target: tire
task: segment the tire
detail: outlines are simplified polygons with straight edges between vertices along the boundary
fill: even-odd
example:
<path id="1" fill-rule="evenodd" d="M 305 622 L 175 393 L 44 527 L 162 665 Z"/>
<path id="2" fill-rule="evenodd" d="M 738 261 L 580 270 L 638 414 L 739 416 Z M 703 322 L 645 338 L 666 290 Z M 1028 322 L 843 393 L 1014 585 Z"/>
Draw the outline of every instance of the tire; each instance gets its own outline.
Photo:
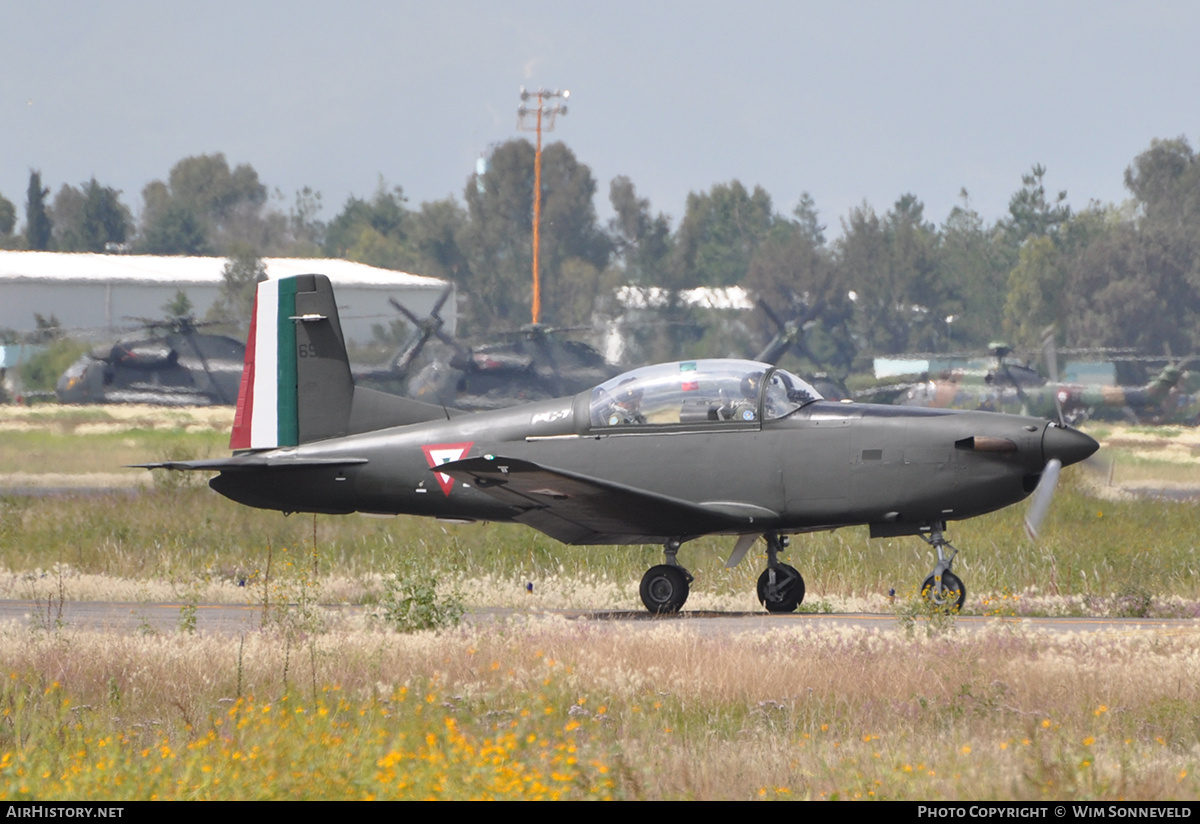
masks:
<path id="1" fill-rule="evenodd" d="M 785 564 L 780 564 L 776 569 L 776 591 L 772 597 L 768 598 L 769 578 L 770 570 L 765 570 L 758 579 L 757 590 L 758 598 L 769 613 L 793 613 L 803 601 L 805 593 L 805 583 L 797 569 Z"/>
<path id="2" fill-rule="evenodd" d="M 680 567 L 665 564 L 655 566 L 646 572 L 641 581 L 640 596 L 647 610 L 655 614 L 673 614 L 679 612 L 689 596 L 690 589 L 686 574 Z"/>
<path id="3" fill-rule="evenodd" d="M 965 587 L 959 578 L 951 572 L 947 571 L 943 575 L 943 584 L 948 597 L 937 598 L 934 594 L 935 580 L 932 574 L 922 584 L 921 594 L 937 609 L 952 612 L 959 612 L 964 604 L 966 595 Z M 953 594 L 957 593 L 957 597 Z"/>

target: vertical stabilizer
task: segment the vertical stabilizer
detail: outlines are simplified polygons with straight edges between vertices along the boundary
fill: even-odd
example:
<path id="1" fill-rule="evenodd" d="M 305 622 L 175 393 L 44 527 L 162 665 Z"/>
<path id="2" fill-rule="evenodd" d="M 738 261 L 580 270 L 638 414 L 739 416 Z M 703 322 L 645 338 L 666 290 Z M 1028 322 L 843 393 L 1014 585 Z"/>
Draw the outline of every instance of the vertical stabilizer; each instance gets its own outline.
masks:
<path id="1" fill-rule="evenodd" d="M 260 282 L 257 289 L 230 447 L 238 450 L 284 447 L 347 434 L 354 389 L 332 289 L 328 278 L 322 275 L 304 275 Z"/>

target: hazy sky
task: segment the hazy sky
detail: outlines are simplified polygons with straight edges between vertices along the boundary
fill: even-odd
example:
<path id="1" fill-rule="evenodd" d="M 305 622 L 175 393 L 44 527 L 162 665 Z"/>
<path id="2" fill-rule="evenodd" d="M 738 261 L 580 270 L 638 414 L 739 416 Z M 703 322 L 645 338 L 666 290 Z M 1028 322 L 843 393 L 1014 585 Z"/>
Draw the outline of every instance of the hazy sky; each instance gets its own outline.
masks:
<path id="1" fill-rule="evenodd" d="M 290 2 L 111 0 L 101 3 L 0 1 L 0 192 L 16 203 L 22 223 L 29 169 L 39 169 L 51 190 L 97 177 L 137 213 L 143 186 L 187 155 L 222 151 L 232 164 L 247 162 L 288 197 L 305 184 L 323 193 L 327 220 L 353 195 L 369 196 L 380 179 L 403 186 L 412 204 L 460 193 L 481 152 L 514 136 L 520 85 L 570 88 L 570 110 L 551 137 L 567 142 L 598 180 L 597 209 L 608 214 L 608 181 L 622 173 L 677 225 L 689 192 L 734 179 L 767 189 L 779 211 L 790 211 L 808 189 L 833 234 L 848 211 L 865 200 L 882 212 L 907 191 L 924 200 L 928 218 L 942 222 L 964 188 L 988 221 L 1001 217 L 1024 172 L 1037 162 L 1047 167 L 1047 187 L 1067 190 L 1073 207 L 1124 200 L 1123 170 L 1156 137 L 1200 137 L 1200 4 L 1193 2 L 671 2 Z"/>

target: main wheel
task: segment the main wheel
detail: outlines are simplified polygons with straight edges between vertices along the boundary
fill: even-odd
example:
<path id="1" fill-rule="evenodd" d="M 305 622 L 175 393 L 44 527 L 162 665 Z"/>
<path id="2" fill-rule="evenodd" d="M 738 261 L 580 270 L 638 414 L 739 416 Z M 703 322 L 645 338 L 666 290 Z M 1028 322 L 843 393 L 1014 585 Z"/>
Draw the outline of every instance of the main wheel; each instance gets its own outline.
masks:
<path id="1" fill-rule="evenodd" d="M 690 589 L 686 574 L 680 567 L 664 564 L 655 566 L 648 570 L 641 580 L 640 593 L 643 603 L 652 614 L 669 614 L 678 612 L 687 600 Z"/>
<path id="2" fill-rule="evenodd" d="M 934 576 L 930 575 L 923 583 L 921 593 L 937 609 L 952 612 L 960 611 L 965 601 L 966 592 L 965 587 L 959 578 L 951 572 L 945 571 L 942 577 L 944 591 L 940 594 L 936 593 Z"/>
<path id="3" fill-rule="evenodd" d="M 802 577 L 796 568 L 781 563 L 775 568 L 776 582 L 773 592 L 767 592 L 770 588 L 770 569 L 764 571 L 758 579 L 757 588 L 758 599 L 770 613 L 790 613 L 795 611 L 802 602 L 805 594 L 805 585 Z"/>

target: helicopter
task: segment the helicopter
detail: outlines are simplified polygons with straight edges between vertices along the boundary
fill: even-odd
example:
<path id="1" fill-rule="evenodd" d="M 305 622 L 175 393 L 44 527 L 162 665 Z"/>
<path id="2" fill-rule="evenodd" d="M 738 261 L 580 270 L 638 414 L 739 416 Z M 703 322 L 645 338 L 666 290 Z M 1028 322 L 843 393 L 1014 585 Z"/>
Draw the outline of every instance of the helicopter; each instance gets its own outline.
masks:
<path id="1" fill-rule="evenodd" d="M 489 343 L 466 345 L 445 330 L 441 311 L 454 291 L 448 284 L 427 316 L 422 319 L 393 297 L 388 302 L 415 330 L 407 342 L 385 366 L 352 369 L 353 378 L 361 384 L 389 390 L 409 398 L 466 411 L 479 411 L 550 399 L 577 392 L 616 374 L 619 369 L 607 363 L 602 354 L 589 344 L 565 337 L 571 333 L 591 330 L 587 327 L 559 327 L 543 324 L 527 324 Z M 433 340 L 443 345 L 418 369 L 420 357 Z"/>
<path id="2" fill-rule="evenodd" d="M 140 403 L 167 406 L 192 406 L 235 405 L 246 346 L 229 336 L 201 333 L 198 328 L 213 324 L 187 316 L 157 320 L 137 319 L 143 331 L 82 356 L 69 367 L 57 381 L 56 394 L 60 404 L 103 404 Z"/>
<path id="3" fill-rule="evenodd" d="M 608 362 L 596 348 L 585 342 L 569 339 L 568 334 L 592 331 L 586 326 L 560 327 L 544 324 L 527 324 L 495 341 L 467 346 L 445 331 L 441 311 L 454 289 L 448 285 L 428 315 L 422 319 L 392 297 L 390 304 L 416 331 L 385 367 L 353 368 L 355 381 L 378 388 L 396 388 L 398 393 L 410 398 L 467 411 L 490 410 L 555 398 L 581 391 L 618 374 L 621 368 Z M 789 351 L 816 364 L 820 362 L 807 348 L 804 334 L 821 309 L 820 305 L 786 322 L 761 298 L 756 303 L 776 327 L 776 334 L 752 359 L 776 365 Z M 835 400 L 850 397 L 845 385 L 823 374 L 812 376 L 814 386 L 827 398 Z M 409 378 L 410 373 L 427 344 L 436 339 L 445 348 Z"/>
<path id="4" fill-rule="evenodd" d="M 1042 353 L 1049 377 L 1044 377 L 1027 363 L 1020 363 L 1010 358 L 1014 350 L 1005 342 L 992 342 L 988 349 L 995 362 L 985 371 L 953 369 L 937 378 L 918 382 L 900 391 L 895 401 L 898 405 L 939 408 L 969 409 L 1053 417 L 1058 415 L 1073 425 L 1093 417 L 1123 418 L 1138 423 L 1160 423 L 1170 419 L 1182 422 L 1184 416 L 1194 420 L 1197 413 L 1193 399 L 1179 394 L 1178 386 L 1185 374 L 1184 363 L 1168 362 L 1156 376 L 1141 386 L 1118 386 L 1059 381 L 1053 327 L 1044 332 Z"/>

